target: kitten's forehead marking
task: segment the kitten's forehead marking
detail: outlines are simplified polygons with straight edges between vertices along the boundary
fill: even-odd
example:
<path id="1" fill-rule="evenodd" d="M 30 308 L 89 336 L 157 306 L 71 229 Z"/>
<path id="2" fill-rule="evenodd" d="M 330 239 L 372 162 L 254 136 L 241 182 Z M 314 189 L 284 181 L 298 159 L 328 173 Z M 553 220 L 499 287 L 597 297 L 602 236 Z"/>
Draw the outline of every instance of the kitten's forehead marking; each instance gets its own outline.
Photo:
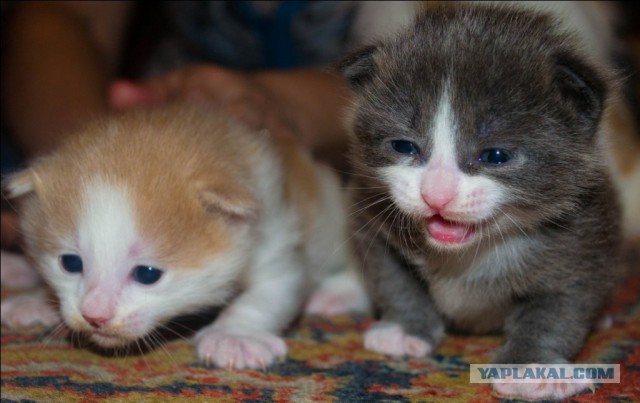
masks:
<path id="1" fill-rule="evenodd" d="M 84 189 L 82 209 L 79 222 L 78 239 L 81 252 L 90 255 L 82 258 L 88 258 L 103 270 L 112 270 L 121 262 L 128 257 L 132 246 L 137 244 L 138 236 L 136 225 L 137 221 L 133 209 L 133 204 L 125 187 L 113 185 L 101 180 L 96 180 L 89 183 Z"/>
<path id="2" fill-rule="evenodd" d="M 433 166 L 440 166 L 453 167 L 457 166 L 456 162 L 455 137 L 456 129 L 454 119 L 454 114 L 452 109 L 449 85 L 445 86 L 435 115 L 433 121 L 432 151 L 429 163 Z"/>

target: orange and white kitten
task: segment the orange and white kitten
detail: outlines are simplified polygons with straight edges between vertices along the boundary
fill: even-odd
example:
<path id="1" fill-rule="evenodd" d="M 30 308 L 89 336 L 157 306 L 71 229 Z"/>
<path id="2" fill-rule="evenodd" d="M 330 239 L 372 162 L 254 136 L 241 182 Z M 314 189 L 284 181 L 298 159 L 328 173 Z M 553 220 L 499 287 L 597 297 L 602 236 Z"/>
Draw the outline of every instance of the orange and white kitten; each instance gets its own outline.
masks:
<path id="1" fill-rule="evenodd" d="M 260 368 L 286 355 L 287 349 L 280 332 L 300 313 L 309 293 L 317 286 L 321 288 L 308 303 L 307 312 L 332 314 L 353 308 L 365 308 L 366 299 L 352 272 L 346 271 L 344 219 L 344 208 L 338 180 L 328 168 L 317 164 L 293 141 L 253 132 L 210 111 L 193 106 L 177 105 L 142 111 L 135 111 L 94 122 L 52 154 L 36 161 L 26 170 L 10 178 L 7 189 L 11 198 L 20 198 L 21 225 L 28 254 L 59 302 L 59 308 L 50 304 L 43 290 L 2 301 L 2 322 L 12 327 L 40 323 L 51 327 L 61 318 L 72 331 L 84 334 L 99 347 L 114 348 L 126 346 L 144 338 L 153 339 L 155 332 L 175 317 L 213 306 L 225 306 L 215 321 L 193 337 L 199 358 L 208 364 L 239 368 Z"/>

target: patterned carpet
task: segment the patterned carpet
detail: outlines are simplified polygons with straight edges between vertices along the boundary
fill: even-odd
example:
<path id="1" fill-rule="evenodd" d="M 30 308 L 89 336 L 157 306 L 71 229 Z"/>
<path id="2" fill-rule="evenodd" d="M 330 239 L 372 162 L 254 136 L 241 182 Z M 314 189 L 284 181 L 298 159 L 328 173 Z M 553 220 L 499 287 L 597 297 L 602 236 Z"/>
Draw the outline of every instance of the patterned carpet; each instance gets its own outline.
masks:
<path id="1" fill-rule="evenodd" d="M 290 351 L 288 359 L 263 371 L 233 370 L 206 367 L 195 361 L 191 346 L 185 340 L 175 340 L 145 354 L 111 357 L 77 346 L 64 334 L 52 334 L 38 327 L 17 333 L 3 327 L 1 339 L 2 402 L 24 401 L 53 402 L 89 402 L 104 399 L 115 402 L 134 401 L 271 402 L 434 402 L 438 401 L 487 402 L 499 400 L 489 386 L 469 383 L 469 363 L 488 363 L 492 352 L 503 342 L 501 337 L 448 336 L 433 357 L 422 359 L 392 359 L 363 350 L 361 333 L 372 320 L 366 317 L 341 316 L 329 320 L 316 317 L 303 317 L 287 331 L 287 341 Z M 592 334 L 576 362 L 621 363 L 621 383 L 599 385 L 593 394 L 588 392 L 569 400 L 573 402 L 640 402 L 640 269 L 634 271 L 615 293 L 608 310 L 614 319 L 613 327 Z M 635 269 L 639 266 L 637 253 L 631 260 Z"/>

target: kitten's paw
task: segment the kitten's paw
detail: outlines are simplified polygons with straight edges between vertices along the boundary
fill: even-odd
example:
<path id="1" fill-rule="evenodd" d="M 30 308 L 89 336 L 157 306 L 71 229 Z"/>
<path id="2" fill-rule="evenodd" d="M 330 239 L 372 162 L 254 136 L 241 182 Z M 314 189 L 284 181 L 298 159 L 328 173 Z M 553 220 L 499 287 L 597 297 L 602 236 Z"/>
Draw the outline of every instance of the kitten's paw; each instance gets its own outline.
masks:
<path id="1" fill-rule="evenodd" d="M 32 287 L 38 284 L 40 280 L 39 276 L 35 269 L 31 267 L 23 256 L 5 251 L 0 251 L 0 281 L 3 286 L 10 288 L 27 288 Z"/>
<path id="2" fill-rule="evenodd" d="M 400 325 L 389 322 L 378 322 L 365 332 L 364 339 L 364 345 L 366 349 L 396 357 L 408 356 L 413 357 L 423 357 L 429 354 L 432 350 L 431 344 L 419 337 L 406 334 Z"/>
<path id="3" fill-rule="evenodd" d="M 51 327 L 61 322 L 60 316 L 56 309 L 46 299 L 45 295 L 41 293 L 34 293 L 10 297 L 2 300 L 0 314 L 2 324 L 6 325 L 12 328 L 26 327 L 39 324 L 47 327 Z"/>
<path id="4" fill-rule="evenodd" d="M 312 315 L 332 316 L 354 312 L 368 312 L 370 307 L 369 299 L 362 283 L 356 277 L 353 273 L 346 271 L 337 274 L 326 279 L 311 296 L 305 307 L 305 313 Z"/>
<path id="5" fill-rule="evenodd" d="M 239 334 L 218 329 L 209 329 L 197 335 L 195 341 L 199 359 L 207 365 L 214 365 L 220 367 L 240 369 L 248 368 L 255 369 L 264 369 L 276 360 L 284 357 L 287 352 L 287 346 L 283 339 L 270 333 Z"/>
<path id="6" fill-rule="evenodd" d="M 593 384 L 589 383 L 494 383 L 492 388 L 500 394 L 506 396 L 516 396 L 528 399 L 550 399 L 557 400 L 564 399 L 589 389 L 593 389 Z"/>

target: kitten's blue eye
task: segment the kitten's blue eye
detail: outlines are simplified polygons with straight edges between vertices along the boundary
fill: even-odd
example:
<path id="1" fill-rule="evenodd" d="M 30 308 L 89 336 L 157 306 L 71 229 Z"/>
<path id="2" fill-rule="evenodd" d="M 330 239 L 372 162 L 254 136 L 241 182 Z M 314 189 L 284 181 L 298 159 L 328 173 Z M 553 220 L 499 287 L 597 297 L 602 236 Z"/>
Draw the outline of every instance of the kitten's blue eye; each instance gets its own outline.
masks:
<path id="1" fill-rule="evenodd" d="M 509 161 L 511 157 L 508 152 L 500 149 L 489 149 L 483 151 L 480 155 L 479 160 L 485 163 L 497 165 L 503 164 Z"/>
<path id="2" fill-rule="evenodd" d="M 147 285 L 153 284 L 159 280 L 163 273 L 161 270 L 150 266 L 136 266 L 133 270 L 132 274 L 132 278 L 137 282 Z"/>
<path id="3" fill-rule="evenodd" d="M 392 148 L 397 152 L 401 154 L 408 154 L 416 156 L 420 154 L 418 147 L 413 143 L 409 141 L 403 140 L 392 140 L 391 143 Z"/>
<path id="4" fill-rule="evenodd" d="M 81 273 L 83 270 L 83 262 L 81 257 L 77 255 L 73 254 L 64 254 L 59 257 L 60 264 L 64 270 L 70 273 Z"/>

